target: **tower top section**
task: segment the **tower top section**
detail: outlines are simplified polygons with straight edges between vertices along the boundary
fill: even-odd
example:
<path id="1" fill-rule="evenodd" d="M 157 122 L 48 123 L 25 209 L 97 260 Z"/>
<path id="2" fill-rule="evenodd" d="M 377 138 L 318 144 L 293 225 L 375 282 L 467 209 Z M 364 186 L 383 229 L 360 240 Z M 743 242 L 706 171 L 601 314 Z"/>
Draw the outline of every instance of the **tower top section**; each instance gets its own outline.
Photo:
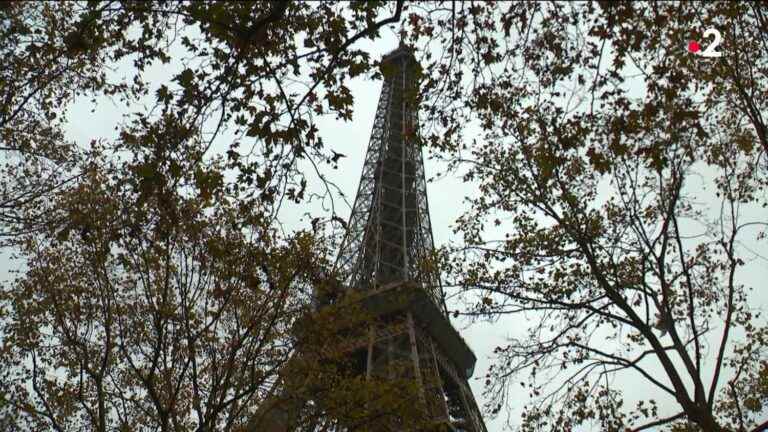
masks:
<path id="1" fill-rule="evenodd" d="M 398 59 L 404 59 L 405 61 L 409 61 L 415 64 L 416 62 L 413 49 L 409 47 L 401 42 L 397 48 L 390 52 L 384 55 L 381 62 L 383 64 L 395 63 Z"/>
<path id="2" fill-rule="evenodd" d="M 402 43 L 397 48 L 384 55 L 380 63 L 380 66 L 385 76 L 385 81 L 391 80 L 392 76 L 398 74 L 403 76 L 402 84 L 412 89 L 418 86 L 417 74 L 415 72 L 418 65 L 413 49 Z"/>
<path id="3" fill-rule="evenodd" d="M 410 282 L 423 289 L 441 310 L 445 311 L 439 277 L 436 271 L 426 264 L 433 252 L 433 240 L 428 208 L 422 151 L 416 140 L 417 120 L 417 109 L 413 91 L 418 85 L 417 62 L 411 48 L 402 43 L 398 48 L 385 55 L 381 62 L 384 80 L 357 195 L 344 240 L 341 245 L 336 267 L 343 275 L 346 285 L 349 289 L 366 290 L 393 283 Z"/>

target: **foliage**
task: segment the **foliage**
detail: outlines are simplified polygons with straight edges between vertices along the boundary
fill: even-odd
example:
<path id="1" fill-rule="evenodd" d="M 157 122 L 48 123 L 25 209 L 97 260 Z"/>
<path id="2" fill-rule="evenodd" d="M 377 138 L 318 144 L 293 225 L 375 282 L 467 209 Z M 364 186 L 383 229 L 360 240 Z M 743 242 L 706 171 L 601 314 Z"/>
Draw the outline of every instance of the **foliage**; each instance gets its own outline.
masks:
<path id="1" fill-rule="evenodd" d="M 604 430 L 643 430 L 662 426 L 710 431 L 765 429 L 763 416 L 768 403 L 760 383 L 765 372 L 766 336 L 765 320 L 750 305 L 752 287 L 743 285 L 745 263 L 757 259 L 743 243 L 764 241 L 765 219 L 754 215 L 766 205 L 764 110 L 766 25 L 763 5 L 740 3 L 536 3 L 472 5 L 468 16 L 452 11 L 464 45 L 475 41 L 468 53 L 454 47 L 455 76 L 468 72 L 471 78 L 451 82 L 464 104 L 454 118 L 476 119 L 481 134 L 470 149 L 442 139 L 453 167 L 480 186 L 468 212 L 457 222 L 466 244 L 456 249 L 447 265 L 470 304 L 464 314 L 495 320 L 504 315 L 531 320 L 530 328 L 497 348 L 486 383 L 493 413 L 514 402 L 520 381 L 534 400 L 524 411 L 522 430 L 567 430 L 585 424 Z M 705 60 L 685 52 L 686 43 L 711 26 L 723 31 L 722 59 Z M 635 394 L 612 383 L 616 375 L 652 387 L 664 397 L 640 400 L 632 407 L 624 402 Z M 712 199 L 703 189 L 711 178 Z M 675 411 L 659 409 L 661 404 L 676 406 Z M 442 33 L 442 44 L 455 35 Z"/>
<path id="2" fill-rule="evenodd" d="M 127 112 L 125 123 L 106 151 L 119 152 L 130 145 L 161 146 L 160 154 L 181 150 L 151 134 L 153 125 L 170 117 L 176 119 L 181 132 L 197 138 L 190 161 L 201 160 L 226 131 L 227 144 L 218 153 L 227 155 L 227 168 L 234 170 L 240 190 L 269 205 L 284 198 L 302 200 L 307 180 L 295 168 L 296 159 L 309 158 L 316 162 L 335 163 L 339 158 L 324 147 L 313 121 L 313 115 L 331 114 L 349 120 L 352 100 L 342 77 L 353 77 L 371 71 L 374 65 L 368 54 L 351 46 L 358 40 L 377 36 L 381 27 L 398 19 L 402 4 L 370 3 L 349 6 L 300 2 L 240 2 L 230 5 L 219 2 L 105 2 L 32 3 L 5 2 L 0 13 L 4 63 L 2 67 L 0 133 L 3 140 L 5 231 L 27 231 L 39 225 L 45 214 L 31 209 L 48 192 L 83 171 L 73 165 L 88 144 L 66 142 L 62 127 L 70 120 L 63 114 L 73 101 L 107 96 Z M 169 77 L 158 81 L 150 68 L 166 66 Z M 24 210 L 29 218 L 22 220 L 13 213 Z M 146 166 L 140 173 L 151 175 L 153 166 Z"/>
<path id="3" fill-rule="evenodd" d="M 66 430 L 147 429 L 176 430 L 248 427 L 258 409 L 275 397 L 276 382 L 297 393 L 308 409 L 303 428 L 334 427 L 317 421 L 329 413 L 351 425 L 384 415 L 408 415 L 408 407 L 387 395 L 410 392 L 405 383 L 372 383 L 366 394 L 382 396 L 382 410 L 349 409 L 365 387 L 342 373 L 343 365 L 291 355 L 302 344 L 293 331 L 306 310 L 309 286 L 327 284 L 326 242 L 317 218 L 311 230 L 283 235 L 278 217 L 283 201 L 308 202 L 313 175 L 331 196 L 334 187 L 323 177 L 323 164 L 335 166 L 342 157 L 320 139 L 314 118 L 325 114 L 349 121 L 353 100 L 347 79 L 363 75 L 378 77 L 377 63 L 354 43 L 379 37 L 384 26 L 400 22 L 401 37 L 421 54 L 420 139 L 446 156 L 479 190 L 458 227 L 465 240 L 446 268 L 472 304 L 465 314 L 493 319 L 512 313 L 536 318 L 528 334 L 499 347 L 486 384 L 493 413 L 514 400 L 513 386 L 522 379 L 535 399 L 521 419 L 524 430 L 559 430 L 592 423 L 605 430 L 760 430 L 767 403 L 765 322 L 750 306 L 751 290 L 740 281 L 751 256 L 743 243 L 764 241 L 764 221 L 747 215 L 766 204 L 765 52 L 768 27 L 763 4 L 735 3 L 351 2 L 104 2 L 0 2 L 0 236 L 25 265 L 15 280 L 6 282 L 0 295 L 1 363 L 0 424 Z M 75 102 L 107 99 L 126 112 L 114 135 L 77 142 L 67 136 L 68 110 Z M 627 395 L 608 378 L 631 375 L 664 394 L 679 410 L 668 414 L 656 398 L 628 406 Z M 723 58 L 707 61 L 684 52 L 685 44 L 713 25 L 724 33 Z M 699 184 L 702 177 L 714 179 L 715 206 L 707 206 Z M 314 372 L 312 385 L 287 378 L 291 369 Z M 308 399 L 326 389 L 336 389 L 323 407 Z M 311 162 L 312 174 L 297 170 L 301 160 Z"/>
<path id="4" fill-rule="evenodd" d="M 62 230 L 26 240 L 21 249 L 30 258 L 24 274 L 3 297 L 8 313 L 4 333 L 4 384 L 19 414 L 18 425 L 33 429 L 73 430 L 87 427 L 96 430 L 136 430 L 231 429 L 248 421 L 248 407 L 258 402 L 291 351 L 287 332 L 301 307 L 301 289 L 306 287 L 318 262 L 312 254 L 312 239 L 305 233 L 278 243 L 256 213 L 232 205 L 227 196 L 220 196 L 208 206 L 198 192 L 186 199 L 167 191 L 159 191 L 142 203 L 142 194 L 120 175 L 108 178 L 95 171 L 70 190 L 62 191 L 61 204 L 70 224 Z M 192 173 L 183 180 L 191 182 Z"/>
<path id="5" fill-rule="evenodd" d="M 311 287 L 328 283 L 325 240 L 318 228 L 283 235 L 278 215 L 283 200 L 308 201 L 307 174 L 297 170 L 297 161 L 308 158 L 322 181 L 321 164 L 336 164 L 340 156 L 323 145 L 313 121 L 316 115 L 331 115 L 350 120 L 352 101 L 345 79 L 376 70 L 368 54 L 352 46 L 359 40 L 377 37 L 382 27 L 399 19 L 403 3 L 340 4 L 300 2 L 106 2 L 3 2 L 0 11 L 0 51 L 6 60 L 0 67 L 0 157 L 4 166 L 0 179 L 0 236 L 24 265 L 17 278 L 4 285 L 0 295 L 0 421 L 3 427 L 33 430 L 237 430 L 250 427 L 253 416 L 288 372 L 326 378 L 325 398 L 339 404 L 317 404 L 317 386 L 302 397 L 312 400 L 306 418 L 332 412 L 335 419 L 363 426 L 384 413 L 408 417 L 404 400 L 391 397 L 408 389 L 375 385 L 383 399 L 380 412 L 360 410 L 357 378 L 334 372 L 326 357 L 287 363 L 303 342 L 293 333 L 297 321 L 307 313 Z M 126 112 L 113 137 L 94 137 L 88 142 L 72 142 L 64 133 L 71 121 L 65 110 L 90 99 L 93 108 L 105 98 Z M 165 67 L 165 76 L 157 80 L 157 67 Z"/>

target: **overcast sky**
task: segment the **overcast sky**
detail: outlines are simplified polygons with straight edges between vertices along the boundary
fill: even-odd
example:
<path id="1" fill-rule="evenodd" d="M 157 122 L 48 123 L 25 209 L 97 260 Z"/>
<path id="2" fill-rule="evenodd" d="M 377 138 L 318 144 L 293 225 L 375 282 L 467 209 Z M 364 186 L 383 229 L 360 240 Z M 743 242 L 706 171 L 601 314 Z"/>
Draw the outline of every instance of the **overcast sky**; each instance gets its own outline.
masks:
<path id="1" fill-rule="evenodd" d="M 329 116 L 318 118 L 319 131 L 327 146 L 347 156 L 340 161 L 339 170 L 328 170 L 328 178 L 339 186 L 346 195 L 351 206 L 356 192 L 382 82 L 360 77 L 347 83 L 355 99 L 353 120 L 349 122 L 338 121 Z M 455 220 L 466 208 L 461 201 L 476 192 L 472 185 L 463 183 L 457 178 L 448 177 L 429 183 L 428 188 L 429 205 L 436 246 L 459 241 L 451 230 Z M 69 136 L 81 143 L 86 143 L 96 137 L 114 138 L 115 134 L 114 128 L 124 112 L 105 99 L 100 99 L 95 111 L 91 112 L 92 106 L 88 100 L 79 101 L 70 111 Z M 459 329 L 478 357 L 475 377 L 483 376 L 488 367 L 493 347 L 502 344 L 508 335 L 521 334 L 532 317 L 516 316 L 503 319 L 494 324 L 477 324 L 467 328 L 465 323 L 457 322 Z M 768 301 L 762 281 L 768 279 L 766 260 L 762 258 L 754 258 L 742 273 L 742 283 L 754 285 L 758 293 L 752 297 L 756 307 L 765 308 Z M 639 397 L 656 397 L 661 402 L 662 413 L 672 413 L 674 405 L 635 377 L 619 377 L 615 383 L 619 387 L 630 389 L 626 395 L 628 399 Z M 375 43 L 361 42 L 356 46 L 368 50 L 375 59 L 396 47 L 397 41 L 392 31 L 385 31 L 382 38 Z M 299 220 L 305 211 L 317 211 L 319 206 L 285 207 L 282 217 L 289 228 L 306 228 L 308 222 Z M 526 393 L 521 387 L 516 387 L 520 392 L 520 397 L 511 414 L 514 423 L 520 412 L 520 407 L 527 401 Z M 490 432 L 502 431 L 506 416 L 503 412 L 496 421 L 486 420 Z M 427 178 L 431 177 L 442 169 L 439 164 L 428 159 L 425 154 Z M 472 380 L 471 384 L 479 404 L 484 402 L 481 381 Z M 170 67 L 156 67 L 149 72 L 161 79 L 172 73 Z M 350 208 L 337 200 L 337 209 L 341 217 L 348 218 Z M 754 244 L 744 244 L 764 257 L 768 256 L 768 251 Z M 709 183 L 704 172 L 701 185 L 691 184 L 692 190 L 699 190 Z M 711 187 L 701 195 L 715 205 Z M 696 226 L 688 226 L 692 233 L 696 230 Z M 759 217 L 764 215 L 756 211 L 755 216 Z"/>

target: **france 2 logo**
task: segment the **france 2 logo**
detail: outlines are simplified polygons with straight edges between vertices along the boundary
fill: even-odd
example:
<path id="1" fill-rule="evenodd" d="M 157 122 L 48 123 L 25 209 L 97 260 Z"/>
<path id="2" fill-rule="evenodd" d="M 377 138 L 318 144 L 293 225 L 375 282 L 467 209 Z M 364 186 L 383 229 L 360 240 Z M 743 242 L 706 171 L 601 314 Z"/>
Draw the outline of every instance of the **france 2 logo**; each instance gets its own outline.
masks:
<path id="1" fill-rule="evenodd" d="M 714 40 L 703 50 L 699 42 L 691 39 L 688 43 L 688 52 L 704 57 L 714 58 L 721 57 L 722 53 L 718 52 L 717 48 L 722 41 L 721 33 L 715 28 L 709 28 L 703 33 L 704 40 L 710 36 L 714 36 Z"/>

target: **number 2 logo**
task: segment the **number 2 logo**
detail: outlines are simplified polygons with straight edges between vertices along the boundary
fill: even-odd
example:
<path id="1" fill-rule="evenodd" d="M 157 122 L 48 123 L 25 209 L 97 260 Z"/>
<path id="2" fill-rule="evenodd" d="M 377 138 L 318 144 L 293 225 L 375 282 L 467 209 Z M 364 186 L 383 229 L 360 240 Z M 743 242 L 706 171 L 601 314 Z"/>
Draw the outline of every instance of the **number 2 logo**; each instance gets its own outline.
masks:
<path id="1" fill-rule="evenodd" d="M 694 54 L 704 57 L 721 57 L 722 53 L 716 50 L 722 41 L 721 33 L 716 28 L 709 28 L 704 32 L 703 36 L 706 40 L 709 36 L 714 36 L 714 40 L 702 51 L 700 43 L 692 39 L 688 44 L 688 51 Z"/>

